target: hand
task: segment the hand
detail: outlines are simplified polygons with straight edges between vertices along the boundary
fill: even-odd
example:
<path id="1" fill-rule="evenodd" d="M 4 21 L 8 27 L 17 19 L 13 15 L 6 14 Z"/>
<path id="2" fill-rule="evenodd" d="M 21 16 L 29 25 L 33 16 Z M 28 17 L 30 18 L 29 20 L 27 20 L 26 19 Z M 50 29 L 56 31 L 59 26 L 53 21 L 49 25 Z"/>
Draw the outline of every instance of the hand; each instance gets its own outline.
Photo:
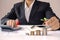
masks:
<path id="1" fill-rule="evenodd" d="M 15 26 L 15 20 L 8 20 L 6 24 L 7 25 L 13 27 Z"/>
<path id="2" fill-rule="evenodd" d="M 13 27 L 18 27 L 16 26 L 20 24 L 19 23 L 18 19 L 14 20 L 9 20 L 7 21 L 7 25 Z"/>
<path id="3" fill-rule="evenodd" d="M 59 21 L 56 17 L 53 17 L 51 18 L 45 22 L 46 27 L 47 26 L 50 26 L 52 31 L 53 30 L 59 29 L 60 26 Z"/>

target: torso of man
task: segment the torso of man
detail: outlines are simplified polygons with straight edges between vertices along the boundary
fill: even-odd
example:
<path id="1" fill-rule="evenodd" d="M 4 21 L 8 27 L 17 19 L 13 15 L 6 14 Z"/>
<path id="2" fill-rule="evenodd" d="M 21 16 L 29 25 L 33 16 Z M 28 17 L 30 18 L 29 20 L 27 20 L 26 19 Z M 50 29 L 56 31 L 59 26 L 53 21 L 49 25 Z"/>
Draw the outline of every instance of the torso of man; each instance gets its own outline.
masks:
<path id="1" fill-rule="evenodd" d="M 34 1 L 30 4 L 29 8 L 26 2 L 25 0 L 25 17 L 28 23 L 29 21 L 29 17 L 32 9 L 33 3 L 34 5 L 35 0 L 32 0 Z"/>

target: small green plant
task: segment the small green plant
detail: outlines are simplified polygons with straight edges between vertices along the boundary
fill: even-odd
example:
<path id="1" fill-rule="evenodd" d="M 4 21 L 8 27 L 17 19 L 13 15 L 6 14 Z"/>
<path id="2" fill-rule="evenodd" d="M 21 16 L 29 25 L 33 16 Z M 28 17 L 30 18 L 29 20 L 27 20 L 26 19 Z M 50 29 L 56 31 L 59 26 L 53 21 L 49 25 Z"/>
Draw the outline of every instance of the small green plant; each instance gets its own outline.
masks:
<path id="1" fill-rule="evenodd" d="M 46 21 L 48 19 L 44 17 L 44 18 L 40 20 L 42 21 Z"/>

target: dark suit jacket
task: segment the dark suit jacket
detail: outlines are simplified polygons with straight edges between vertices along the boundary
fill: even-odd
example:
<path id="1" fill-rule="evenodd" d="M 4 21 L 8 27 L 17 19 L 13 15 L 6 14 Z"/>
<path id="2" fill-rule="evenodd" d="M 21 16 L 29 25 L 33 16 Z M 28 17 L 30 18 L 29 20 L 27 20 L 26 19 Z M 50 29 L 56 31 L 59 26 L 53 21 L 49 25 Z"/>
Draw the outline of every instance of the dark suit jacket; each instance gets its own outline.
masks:
<path id="1" fill-rule="evenodd" d="M 39 25 L 43 23 L 44 22 L 40 20 L 43 19 L 45 17 L 48 19 L 52 17 L 52 16 L 56 16 L 53 12 L 51 8 L 50 9 L 50 4 L 45 2 L 37 1 L 35 1 L 32 8 L 29 19 L 29 22 L 26 21 L 25 15 L 24 2 L 18 3 L 14 5 L 14 6 L 8 14 L 1 19 L 1 23 L 4 24 L 5 24 L 7 20 L 11 19 L 15 19 L 13 20 L 18 19 L 19 19 L 20 24 L 23 25 Z"/>

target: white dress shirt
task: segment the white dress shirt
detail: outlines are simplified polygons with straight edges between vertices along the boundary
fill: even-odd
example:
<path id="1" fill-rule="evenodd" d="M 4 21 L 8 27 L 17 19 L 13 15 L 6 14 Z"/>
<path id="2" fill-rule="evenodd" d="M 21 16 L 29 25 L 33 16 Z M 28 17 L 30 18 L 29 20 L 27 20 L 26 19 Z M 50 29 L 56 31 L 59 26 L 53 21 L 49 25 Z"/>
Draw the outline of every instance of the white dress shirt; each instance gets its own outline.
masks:
<path id="1" fill-rule="evenodd" d="M 33 5 L 35 1 L 36 0 L 34 0 L 29 7 L 27 5 L 25 1 L 25 17 L 26 19 L 28 23 L 29 21 L 30 13 Z"/>

